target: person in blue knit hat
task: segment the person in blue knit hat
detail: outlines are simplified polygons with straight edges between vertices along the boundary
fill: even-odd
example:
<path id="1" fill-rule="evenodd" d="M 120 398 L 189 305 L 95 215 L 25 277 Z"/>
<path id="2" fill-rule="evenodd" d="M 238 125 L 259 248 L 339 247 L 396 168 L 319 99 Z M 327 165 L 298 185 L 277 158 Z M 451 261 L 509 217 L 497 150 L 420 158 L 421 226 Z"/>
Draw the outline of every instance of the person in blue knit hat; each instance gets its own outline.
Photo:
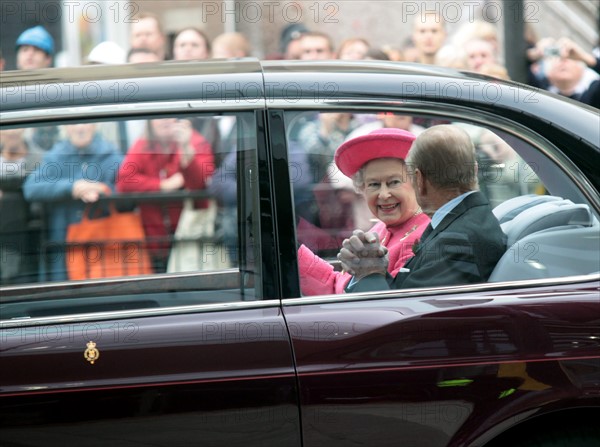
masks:
<path id="1" fill-rule="evenodd" d="M 51 67 L 54 53 L 54 41 L 52 37 L 44 27 L 38 25 L 32 28 L 25 30 L 18 38 L 16 42 L 17 52 L 17 59 L 16 64 L 18 69 L 22 70 L 27 69 L 33 69 L 46 68 Z"/>
<path id="2" fill-rule="evenodd" d="M 16 67 L 20 70 L 31 70 L 47 68 L 52 66 L 54 51 L 55 51 L 53 38 L 44 27 L 38 25 L 34 27 L 27 29 L 20 34 L 16 42 L 16 48 L 17 52 L 16 61 Z M 35 128 L 28 139 L 30 144 L 45 151 L 49 150 L 57 140 L 58 136 L 58 128 L 55 126 L 44 126 Z"/>

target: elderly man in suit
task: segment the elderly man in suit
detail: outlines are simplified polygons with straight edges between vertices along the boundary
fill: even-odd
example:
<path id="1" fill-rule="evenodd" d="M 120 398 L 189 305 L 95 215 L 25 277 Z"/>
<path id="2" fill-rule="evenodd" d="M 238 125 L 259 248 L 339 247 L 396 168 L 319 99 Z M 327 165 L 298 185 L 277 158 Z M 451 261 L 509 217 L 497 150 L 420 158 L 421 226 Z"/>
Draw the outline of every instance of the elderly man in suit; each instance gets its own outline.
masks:
<path id="1" fill-rule="evenodd" d="M 351 238 L 345 240 L 338 256 L 345 270 L 355 275 L 345 290 L 349 292 L 361 292 L 388 289 L 455 285 L 487 281 L 494 267 L 506 249 L 506 239 L 484 195 L 477 190 L 477 166 L 474 147 L 468 134 L 459 127 L 451 125 L 440 125 L 429 128 L 415 140 L 406 160 L 419 204 L 424 212 L 432 218 L 431 223 L 425 230 L 419 242 L 413 246 L 414 255 L 393 279 L 387 272 L 387 253 L 380 243 L 376 234 L 357 230 Z"/>

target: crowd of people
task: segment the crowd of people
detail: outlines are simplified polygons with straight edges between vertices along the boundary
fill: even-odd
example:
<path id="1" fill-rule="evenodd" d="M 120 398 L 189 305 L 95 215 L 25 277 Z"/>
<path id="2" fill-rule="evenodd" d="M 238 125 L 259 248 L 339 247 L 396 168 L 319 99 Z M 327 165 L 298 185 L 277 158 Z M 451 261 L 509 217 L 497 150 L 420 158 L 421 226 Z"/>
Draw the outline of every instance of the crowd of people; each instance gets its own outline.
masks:
<path id="1" fill-rule="evenodd" d="M 456 68 L 508 79 L 509 75 L 502 61 L 502 50 L 496 25 L 482 20 L 473 20 L 461 26 L 450 35 L 442 15 L 432 12 L 426 12 L 414 20 L 410 37 L 404 42 L 396 46 L 385 45 L 381 47 L 374 46 L 364 36 L 352 36 L 335 45 L 331 36 L 320 30 L 311 30 L 301 23 L 288 24 L 281 31 L 278 52 L 265 55 L 265 59 L 300 60 L 348 60 L 377 59 L 412 62 Z M 253 54 L 249 39 L 240 32 L 226 32 L 211 39 L 198 27 L 186 27 L 175 33 L 171 44 L 158 16 L 149 12 L 141 12 L 131 24 L 128 51 L 112 41 L 101 42 L 86 56 L 85 64 L 107 64 L 134 63 L 158 60 L 198 60 L 247 57 Z M 537 40 L 531 27 L 526 23 L 527 52 L 523 56 L 530 68 L 527 83 L 574 99 L 600 108 L 600 82 L 600 48 L 587 51 L 567 37 L 545 37 Z M 17 52 L 16 69 L 32 69 L 52 67 L 55 51 L 53 38 L 41 25 L 23 31 L 16 41 Z M 0 70 L 5 65 L 0 52 Z"/>
<path id="2" fill-rule="evenodd" d="M 43 280 L 57 281 L 69 279 L 66 259 L 69 227 L 79 222 L 93 210 L 94 214 L 107 215 L 111 207 L 89 207 L 103 198 L 117 194 L 138 193 L 136 194 L 205 190 L 215 169 L 213 148 L 204 136 L 194 128 L 195 119 L 158 118 L 147 120 L 92 123 L 86 122 L 61 125 L 56 128 L 57 139 L 47 151 L 34 145 L 34 135 L 43 128 L 25 128 L 0 130 L 0 139 L 2 143 L 0 212 L 0 248 L 2 283 L 35 281 L 37 277 Z M 143 201 L 137 204 L 147 242 L 144 246 L 149 255 L 153 272 L 166 272 L 172 239 L 182 212 L 182 201 L 159 203 Z M 125 151 L 120 148 L 120 130 L 127 136 L 127 124 L 132 124 L 137 135 Z M 42 234 L 38 234 L 30 223 L 41 219 Z M 194 201 L 194 208 L 201 209 L 209 207 L 205 200 Z M 40 257 L 38 265 L 31 260 Z M 141 122 L 144 128 L 136 129 Z"/>
<path id="3" fill-rule="evenodd" d="M 43 127 L 0 131 L 1 207 L 10 206 L 19 213 L 2 213 L 1 238 L 12 243 L 2 244 L 0 258 L 7 259 L 7 250 L 16 257 L 25 245 L 15 245 L 15 228 L 23 228 L 32 210 L 26 202 L 59 202 L 49 212 L 47 241 L 64 245 L 66 227 L 80 218 L 84 204 L 96 202 L 102 194 L 190 189 L 208 189 L 217 197 L 225 192 L 215 190 L 210 177 L 234 152 L 224 133 L 223 124 L 231 131 L 232 123 L 200 118 L 190 120 L 162 119 Z M 359 252 L 374 241 L 363 233 L 351 240 L 355 247 L 346 243 L 344 264 L 361 278 L 376 272 L 397 275 L 412 253 L 406 246 L 421 236 L 435 211 L 424 213 L 411 182 L 405 182 L 407 152 L 413 140 L 423 134 L 435 140 L 434 123 L 416 123 L 411 117 L 388 113 L 366 120 L 348 113 L 324 113 L 308 118 L 290 131 L 289 144 L 293 156 L 323 177 L 335 154 L 337 166 L 352 179 L 359 196 L 350 195 L 348 200 L 339 199 L 349 189 L 318 191 L 319 183 L 308 185 L 310 198 L 317 203 L 328 194 L 336 194 L 338 205 L 346 203 L 352 216 L 346 229 L 369 228 L 369 210 L 380 223 L 372 230 L 387 248 L 378 247 L 378 253 L 385 252 L 391 263 L 362 271 L 352 264 Z M 298 23 L 288 25 L 282 30 L 279 51 L 265 58 L 287 60 L 350 60 L 373 59 L 438 65 L 508 79 L 508 72 L 501 62 L 501 49 L 495 25 L 480 20 L 469 23 L 452 35 L 448 34 L 442 17 L 430 12 L 415 20 L 410 40 L 398 48 L 373 46 L 365 37 L 350 37 L 336 46 L 331 36 Z M 175 34 L 171 48 L 158 16 L 142 12 L 132 24 L 129 50 L 109 41 L 101 42 L 86 57 L 86 64 L 114 64 L 156 62 L 164 60 L 205 60 L 213 58 L 239 58 L 253 55 L 249 40 L 242 33 L 224 33 L 211 39 L 200 28 L 186 27 Z M 600 108 L 600 58 L 567 38 L 531 40 L 526 57 L 530 67 L 530 84 Z M 314 254 L 309 240 L 299 250 L 302 289 L 305 294 L 338 293 L 349 287 L 350 275 L 333 271 L 330 265 Z M 16 41 L 18 70 L 30 70 L 52 67 L 55 47 L 53 38 L 41 25 L 23 31 Z M 156 238 L 173 236 L 182 206 L 169 207 L 168 220 L 155 205 L 140 205 L 146 235 Z M 319 234 L 312 229 L 331 220 L 331 228 L 343 228 L 344 213 L 328 214 L 299 206 L 299 234 Z M 37 166 L 37 172 L 50 165 L 66 167 L 61 172 L 68 176 L 48 188 L 32 168 L 16 173 L 12 166 Z M 351 146 L 375 155 L 344 171 L 345 161 L 336 155 Z M 157 242 L 150 246 L 154 271 L 165 271 L 168 258 L 168 246 Z M 46 264 L 46 278 L 54 280 L 66 279 L 64 266 L 56 255 L 57 265 Z M 395 155 L 364 150 L 364 144 L 372 145 L 385 140 L 394 142 Z M 85 179 L 83 171 L 88 164 L 102 165 L 105 177 L 92 182 Z M 10 283 L 17 275 L 14 262 L 3 262 L 0 266 L 2 283 Z M 461 144 L 470 129 L 458 127 L 441 129 Z M 461 200 L 477 202 L 480 193 L 472 194 L 472 185 L 459 185 Z M 502 144 L 491 133 L 477 136 L 480 147 Z M 337 253 L 342 237 L 333 242 L 315 242 L 322 247 L 330 244 Z M 7 173 L 20 181 L 16 187 L 7 181 Z M 131 165 L 135 165 L 136 181 L 130 181 Z M 216 167 L 209 173 L 201 171 L 208 163 Z M 295 197 L 300 205 L 307 195 L 302 193 Z M 236 206 L 223 200 L 222 209 Z M 375 177 L 377 186 L 364 180 Z M 80 166 L 75 171 L 66 165 Z M 24 270 L 36 272 L 31 265 Z M 110 138 L 116 132 L 121 138 Z M 21 280 L 32 278 L 21 274 Z"/>

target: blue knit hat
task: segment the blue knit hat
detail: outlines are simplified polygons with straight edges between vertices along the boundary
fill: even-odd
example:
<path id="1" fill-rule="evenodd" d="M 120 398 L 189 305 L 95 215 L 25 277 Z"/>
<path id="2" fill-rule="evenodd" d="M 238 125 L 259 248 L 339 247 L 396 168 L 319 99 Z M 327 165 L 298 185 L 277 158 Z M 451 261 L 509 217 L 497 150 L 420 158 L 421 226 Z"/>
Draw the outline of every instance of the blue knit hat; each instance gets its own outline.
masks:
<path id="1" fill-rule="evenodd" d="M 17 51 L 21 45 L 28 45 L 36 47 L 40 49 L 49 55 L 53 55 L 54 51 L 54 41 L 51 35 L 47 32 L 45 28 L 41 26 L 35 26 L 37 27 L 30 28 L 21 33 L 16 42 Z"/>

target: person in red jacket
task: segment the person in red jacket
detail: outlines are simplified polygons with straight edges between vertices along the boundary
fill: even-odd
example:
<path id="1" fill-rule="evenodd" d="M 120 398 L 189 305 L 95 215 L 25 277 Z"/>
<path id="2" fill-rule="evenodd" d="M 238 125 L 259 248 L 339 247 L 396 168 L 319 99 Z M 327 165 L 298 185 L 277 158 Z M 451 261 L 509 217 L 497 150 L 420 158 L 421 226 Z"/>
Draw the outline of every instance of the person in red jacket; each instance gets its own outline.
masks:
<path id="1" fill-rule="evenodd" d="M 193 190 L 204 189 L 215 168 L 212 148 L 203 136 L 192 128 L 190 121 L 171 118 L 148 120 L 146 135 L 135 142 L 128 152 L 120 168 L 116 186 L 117 191 L 126 193 L 139 192 L 175 191 L 180 189 Z M 174 235 L 182 208 L 181 201 L 167 204 L 140 204 L 141 215 L 155 272 L 165 272 L 170 246 L 169 240 Z M 201 200 L 196 206 L 207 206 Z"/>

